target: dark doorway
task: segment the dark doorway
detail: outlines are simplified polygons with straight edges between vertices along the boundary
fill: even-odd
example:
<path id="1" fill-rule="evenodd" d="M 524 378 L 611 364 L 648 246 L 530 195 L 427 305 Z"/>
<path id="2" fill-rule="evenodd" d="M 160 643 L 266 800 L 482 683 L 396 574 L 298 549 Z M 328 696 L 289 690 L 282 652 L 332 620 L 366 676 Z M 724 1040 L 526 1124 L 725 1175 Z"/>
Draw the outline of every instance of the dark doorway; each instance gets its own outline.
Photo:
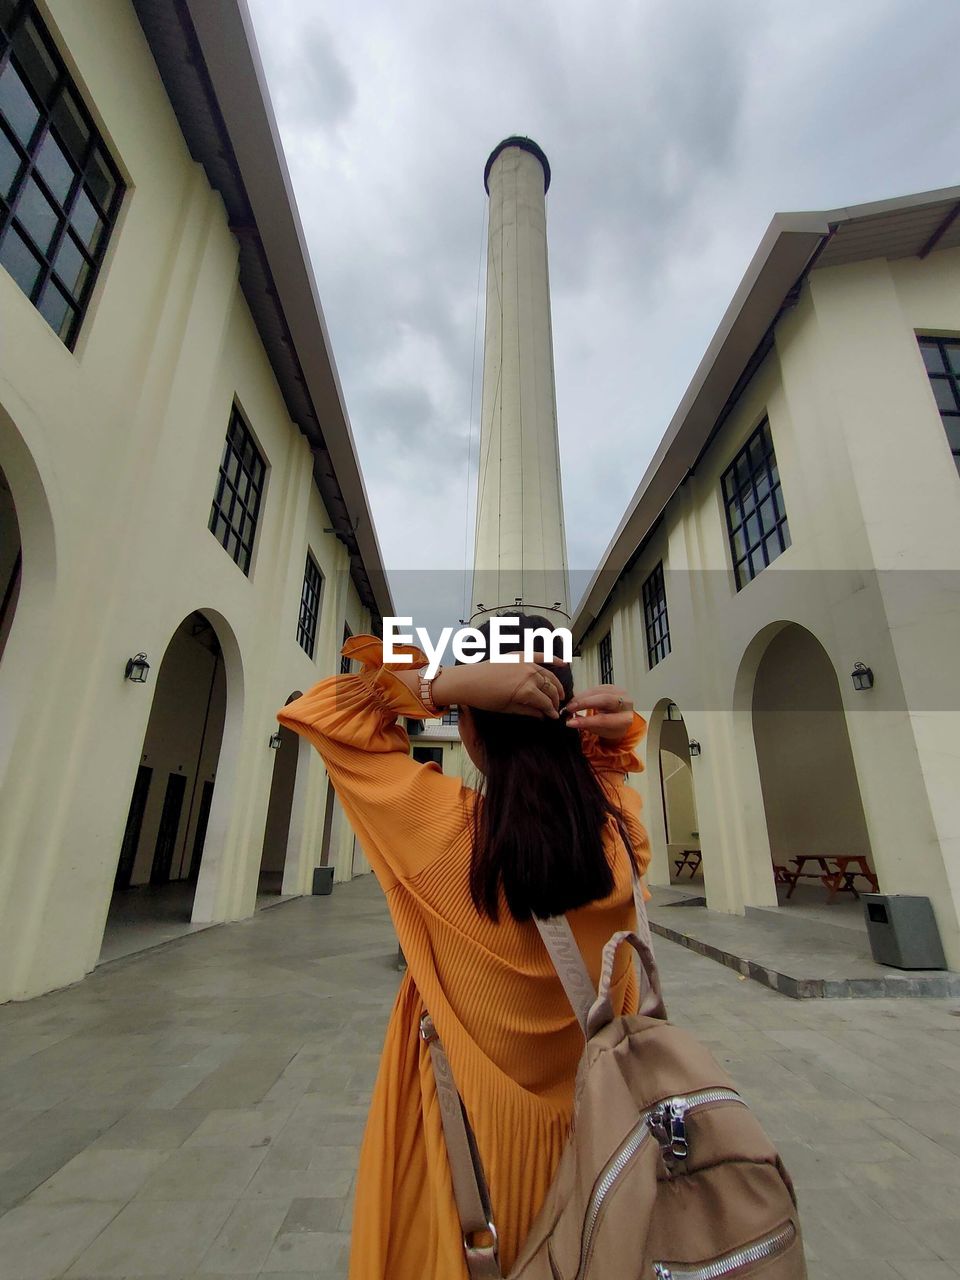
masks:
<path id="1" fill-rule="evenodd" d="M 202 858 L 214 788 L 214 781 L 209 779 L 203 782 L 188 880 L 195 885 L 197 881 Z"/>
<path id="2" fill-rule="evenodd" d="M 275 751 L 270 794 L 266 815 L 257 893 L 279 895 L 282 891 L 287 855 L 299 756 L 299 737 L 284 725 L 279 728 L 279 746 Z M 289 704 L 298 694 L 286 699 Z"/>
<path id="3" fill-rule="evenodd" d="M 129 888 L 141 832 L 145 810 L 153 773 L 152 767 L 139 766 L 123 838 L 114 887 L 115 892 Z"/>
<path id="4" fill-rule="evenodd" d="M 0 468 L 0 657 L 11 628 L 19 597 L 22 571 L 22 551 L 19 525 L 12 494 L 4 473 Z"/>
<path id="5" fill-rule="evenodd" d="M 168 780 L 154 853 L 149 883 L 154 886 L 168 883 L 171 878 L 171 869 L 176 848 L 186 786 L 185 775 L 170 773 Z"/>

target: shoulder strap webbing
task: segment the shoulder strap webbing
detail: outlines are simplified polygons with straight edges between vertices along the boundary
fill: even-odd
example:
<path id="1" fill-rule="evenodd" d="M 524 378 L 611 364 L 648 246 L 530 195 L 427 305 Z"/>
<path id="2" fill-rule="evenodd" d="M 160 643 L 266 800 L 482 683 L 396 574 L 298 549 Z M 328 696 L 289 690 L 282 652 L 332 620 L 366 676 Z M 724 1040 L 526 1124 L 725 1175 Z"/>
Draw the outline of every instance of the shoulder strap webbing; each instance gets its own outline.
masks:
<path id="1" fill-rule="evenodd" d="M 607 1007 L 614 951 L 605 965 L 599 993 L 595 990 L 566 916 L 562 915 L 545 920 L 534 919 L 572 1008 L 587 1039 L 598 1028 L 597 1014 L 590 1018 L 595 1005 Z M 651 933 L 639 877 L 631 861 L 631 871 L 637 928 L 635 948 L 640 959 L 640 991 L 639 1012 L 648 1016 L 665 1017 L 658 971 L 653 954 Z M 623 939 L 626 935 L 615 935 Z"/>
<path id="2" fill-rule="evenodd" d="M 420 1034 L 429 1047 L 456 1205 L 460 1222 L 466 1262 L 471 1280 L 502 1280 L 499 1258 L 497 1234 L 493 1223 L 488 1187 L 475 1141 L 459 1096 L 448 1060 L 429 1013 L 425 1012 L 421 1017 Z M 478 1232 L 488 1232 L 492 1237 L 492 1244 L 477 1246 L 472 1239 Z"/>

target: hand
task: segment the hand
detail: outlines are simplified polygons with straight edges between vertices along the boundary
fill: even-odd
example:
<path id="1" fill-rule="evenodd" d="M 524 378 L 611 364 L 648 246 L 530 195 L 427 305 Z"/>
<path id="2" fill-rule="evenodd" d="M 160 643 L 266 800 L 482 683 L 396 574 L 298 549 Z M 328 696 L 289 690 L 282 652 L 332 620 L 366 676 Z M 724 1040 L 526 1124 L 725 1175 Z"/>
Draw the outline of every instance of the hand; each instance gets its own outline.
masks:
<path id="1" fill-rule="evenodd" d="M 567 722 L 569 728 L 579 731 L 586 731 L 604 739 L 616 741 L 624 737 L 632 724 L 634 712 L 633 702 L 626 690 L 610 685 L 600 685 L 574 697 L 567 705 L 567 710 L 572 713 Z M 574 714 L 584 710 L 585 715 Z"/>
<path id="2" fill-rule="evenodd" d="M 555 719 L 559 719 L 559 707 L 565 693 L 558 678 L 536 662 L 485 662 L 465 664 L 443 669 L 433 685 L 433 695 L 437 705 L 462 704 L 480 709 L 502 713 Z"/>

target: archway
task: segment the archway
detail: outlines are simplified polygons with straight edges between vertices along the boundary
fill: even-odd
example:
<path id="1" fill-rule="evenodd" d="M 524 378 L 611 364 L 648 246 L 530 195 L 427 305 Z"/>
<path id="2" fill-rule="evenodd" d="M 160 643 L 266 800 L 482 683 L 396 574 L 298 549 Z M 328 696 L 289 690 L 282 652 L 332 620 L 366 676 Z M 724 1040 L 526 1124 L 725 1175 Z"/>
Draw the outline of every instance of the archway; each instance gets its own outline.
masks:
<path id="1" fill-rule="evenodd" d="M 51 621 L 56 581 L 56 553 L 53 516 L 44 477 L 51 461 L 41 452 L 37 455 L 5 406 L 0 404 L 0 699 L 4 708 L 0 720 L 0 778 L 6 773 L 16 737 L 35 692 L 35 682 L 54 634 Z M 17 415 L 33 427 L 29 411 L 22 405 Z"/>
<path id="2" fill-rule="evenodd" d="M 292 841 L 292 823 L 301 747 L 305 740 L 285 726 L 280 726 L 278 734 L 279 745 L 276 749 L 266 817 L 257 888 L 258 896 L 271 896 L 289 892 L 288 855 Z M 303 695 L 296 690 L 286 700 L 285 706 Z"/>
<path id="3" fill-rule="evenodd" d="M 0 662 L 11 629 L 20 594 L 22 563 L 22 547 L 19 522 L 11 487 L 3 470 L 0 466 Z"/>
<path id="4" fill-rule="evenodd" d="M 833 898 L 821 877 L 839 866 L 835 858 L 864 857 L 873 869 L 871 849 L 838 680 L 829 656 L 814 635 L 798 623 L 786 623 L 769 639 L 755 672 L 752 700 L 752 727 L 769 849 L 780 904 L 818 910 L 828 906 L 833 920 L 840 924 L 847 913 L 861 921 L 853 890 L 869 888 L 865 879 L 847 885 Z"/>
<path id="5" fill-rule="evenodd" d="M 124 954 L 190 930 L 195 892 L 201 869 L 226 714 L 227 684 L 223 653 L 216 627 L 203 612 L 189 614 L 171 637 L 156 675 L 155 690 L 121 846 L 101 956 Z"/>
<path id="6" fill-rule="evenodd" d="M 658 759 L 660 799 L 671 883 L 703 885 L 701 850 L 694 781 L 691 765 L 688 731 L 681 712 L 675 703 L 669 701 L 664 708 L 660 729 Z"/>

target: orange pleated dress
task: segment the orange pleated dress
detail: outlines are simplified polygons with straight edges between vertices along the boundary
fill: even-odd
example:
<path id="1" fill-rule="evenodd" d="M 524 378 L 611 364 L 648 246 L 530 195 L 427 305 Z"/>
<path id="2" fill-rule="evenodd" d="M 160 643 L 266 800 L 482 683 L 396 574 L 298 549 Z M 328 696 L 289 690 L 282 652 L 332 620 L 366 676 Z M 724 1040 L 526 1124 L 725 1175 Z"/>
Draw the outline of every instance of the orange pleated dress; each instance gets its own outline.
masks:
<path id="1" fill-rule="evenodd" d="M 389 1023 L 358 1163 L 349 1280 L 466 1280 L 467 1273 L 428 1047 L 418 1035 L 421 1013 L 428 1008 L 446 1050 L 487 1174 L 504 1275 L 508 1274 L 554 1175 L 572 1118 L 574 1082 L 584 1038 L 533 922 L 516 923 L 502 899 L 498 924 L 476 911 L 468 887 L 474 791 L 458 779 L 410 758 L 408 737 L 397 716 L 429 718 L 429 713 L 383 662 L 381 642 L 370 635 L 349 639 L 341 653 L 362 663 L 361 672 L 326 678 L 276 714 L 280 723 L 308 739 L 321 753 L 334 788 L 382 887 L 407 964 Z M 617 885 L 610 897 L 567 914 L 595 984 L 598 980 L 602 947 L 614 931 L 634 927 L 629 856 L 612 819 L 604 834 Z M 639 818 L 640 796 L 625 784 L 625 774 L 643 769 L 633 750 L 647 728 L 637 714 L 629 733 L 614 745 L 584 732 L 583 748 L 623 813 L 641 870 L 649 860 L 649 845 Z M 629 947 L 620 949 L 611 996 L 617 1013 L 635 1012 L 639 995 Z M 421 651 L 408 648 L 416 667 L 427 664 Z"/>

